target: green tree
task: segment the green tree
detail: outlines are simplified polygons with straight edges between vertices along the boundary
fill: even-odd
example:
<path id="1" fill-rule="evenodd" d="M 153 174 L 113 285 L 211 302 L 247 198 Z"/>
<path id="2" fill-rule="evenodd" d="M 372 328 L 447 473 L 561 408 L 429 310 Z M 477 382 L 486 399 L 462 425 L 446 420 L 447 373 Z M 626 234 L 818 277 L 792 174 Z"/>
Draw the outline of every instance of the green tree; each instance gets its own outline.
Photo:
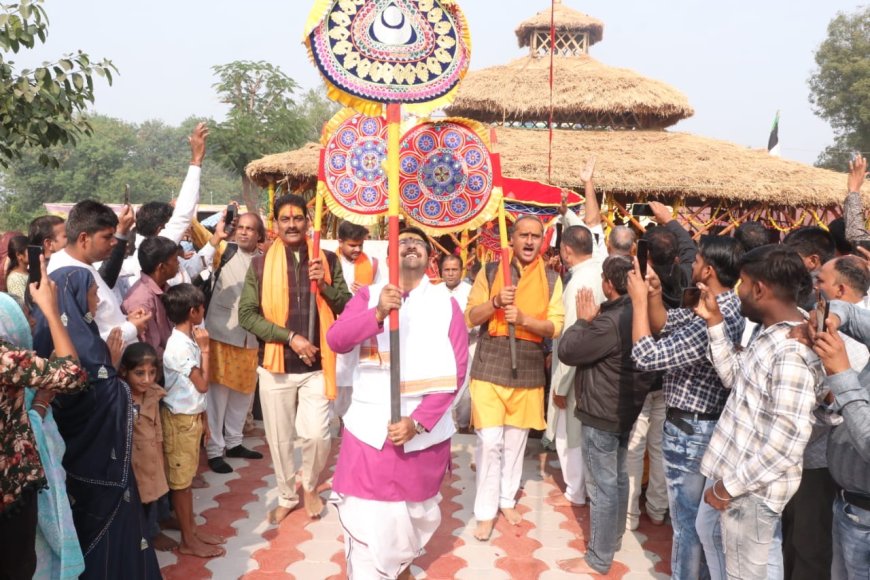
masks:
<path id="1" fill-rule="evenodd" d="M 325 94 L 325 90 L 321 88 L 317 90 L 313 89 L 309 90 L 305 95 L 300 106 L 300 115 L 305 123 L 305 130 L 304 137 L 307 142 L 320 140 L 322 131 L 324 124 L 328 121 L 341 109 L 340 105 L 328 99 Z"/>
<path id="2" fill-rule="evenodd" d="M 209 139 L 216 159 L 241 179 L 243 197 L 250 210 L 258 206 L 259 192 L 257 186 L 246 175 L 245 168 L 250 162 L 266 155 L 295 148 L 303 144 L 310 127 L 303 118 L 293 97 L 299 85 L 278 67 L 262 61 L 237 61 L 212 67 L 219 80 L 214 86 L 222 102 L 229 106 L 228 119 L 214 127 Z"/>
<path id="3" fill-rule="evenodd" d="M 43 202 L 75 202 L 85 199 L 95 199 L 108 203 L 121 203 L 125 184 L 131 185 L 131 201 L 135 204 L 158 200 L 167 202 L 176 195 L 184 178 L 190 154 L 186 138 L 200 119 L 190 118 L 177 128 L 158 121 L 148 121 L 138 125 L 103 116 L 96 115 L 91 119 L 92 133 L 81 138 L 76 147 L 69 143 L 52 147 L 45 151 L 35 148 L 23 149 L 18 159 L 14 160 L 0 177 L 0 202 L 5 210 L 0 215 L 0 229 L 23 228 L 33 217 L 45 213 Z M 203 167 L 201 190 L 203 203 L 225 203 L 238 197 L 238 182 L 236 176 L 207 157 Z M 46 152 L 58 161 L 58 167 L 46 169 L 40 162 L 40 156 Z"/>
<path id="4" fill-rule="evenodd" d="M 48 19 L 41 0 L 20 0 L 19 3 L 0 3 L 0 103 L 0 166 L 4 167 L 28 148 L 37 147 L 43 150 L 39 155 L 40 163 L 56 165 L 57 161 L 49 152 L 52 146 L 59 144 L 75 144 L 82 136 L 90 133 L 92 127 L 84 112 L 94 101 L 94 75 L 103 76 L 111 85 L 113 72 L 118 71 L 108 59 L 92 64 L 90 57 L 81 51 L 64 56 L 55 62 L 46 62 L 32 70 L 16 70 L 14 62 L 7 60 L 8 52 L 17 53 L 23 49 L 32 49 L 37 42 L 44 43 L 48 33 Z"/>
<path id="5" fill-rule="evenodd" d="M 809 81 L 811 91 L 810 100 L 819 116 L 830 123 L 836 135 L 835 142 L 822 153 L 816 164 L 842 171 L 848 164 L 849 156 L 852 151 L 870 152 L 870 5 L 851 13 L 839 13 L 829 24 L 827 38 L 816 51 L 815 58 L 817 66 Z"/>

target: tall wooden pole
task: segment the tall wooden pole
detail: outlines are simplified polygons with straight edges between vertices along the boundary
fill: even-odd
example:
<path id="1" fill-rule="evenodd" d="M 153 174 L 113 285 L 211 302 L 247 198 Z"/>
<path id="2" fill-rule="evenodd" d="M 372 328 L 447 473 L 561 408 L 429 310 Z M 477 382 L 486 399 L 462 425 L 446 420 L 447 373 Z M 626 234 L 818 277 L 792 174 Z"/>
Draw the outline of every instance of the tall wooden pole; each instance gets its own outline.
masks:
<path id="1" fill-rule="evenodd" d="M 312 255 L 309 257 L 309 261 L 320 259 L 320 247 L 322 223 L 323 203 L 323 198 L 319 187 L 315 194 L 315 211 L 313 223 Z M 319 291 L 318 285 L 316 281 L 311 281 L 310 286 L 309 322 L 308 329 L 308 340 L 314 344 L 315 323 L 317 312 L 316 296 Z M 322 268 L 327 268 L 329 264 L 323 263 Z"/>
<path id="2" fill-rule="evenodd" d="M 399 225 L 400 191 L 399 185 L 400 175 L 400 152 L 401 104 L 387 104 L 388 139 L 387 152 L 388 204 L 389 237 L 388 250 L 389 282 L 395 286 L 399 286 Z M 391 380 L 391 423 L 397 423 L 401 417 L 401 393 L 399 325 L 399 312 L 393 309 L 390 313 L 390 358 Z"/>
<path id="3" fill-rule="evenodd" d="M 504 287 L 512 286 L 512 282 L 510 258 L 510 246 L 508 240 L 508 234 L 506 220 L 506 214 L 504 200 L 502 200 L 499 209 L 498 221 L 499 221 L 501 256 L 501 265 Z M 510 352 L 512 374 L 515 379 L 518 375 L 516 346 L 515 325 L 509 323 L 509 330 Z"/>

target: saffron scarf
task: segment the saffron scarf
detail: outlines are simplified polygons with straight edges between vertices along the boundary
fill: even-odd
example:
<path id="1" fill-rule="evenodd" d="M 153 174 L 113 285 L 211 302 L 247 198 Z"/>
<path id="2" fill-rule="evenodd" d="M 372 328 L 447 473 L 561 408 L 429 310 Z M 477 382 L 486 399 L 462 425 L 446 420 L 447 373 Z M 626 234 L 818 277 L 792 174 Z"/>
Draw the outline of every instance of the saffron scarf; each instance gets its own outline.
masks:
<path id="1" fill-rule="evenodd" d="M 375 275 L 375 269 L 372 261 L 363 251 L 354 264 L 354 282 L 360 286 L 369 286 L 373 283 Z"/>
<path id="2" fill-rule="evenodd" d="M 517 286 L 516 299 L 516 305 L 521 312 L 539 320 L 546 320 L 549 307 L 550 294 L 546 271 L 546 265 L 542 257 L 538 257 L 523 270 Z M 508 326 L 503 309 L 498 309 L 489 323 L 489 331 L 492 336 L 500 337 L 509 335 Z M 538 343 L 543 341 L 542 337 L 516 326 L 516 338 Z M 504 280 L 500 269 L 496 275 L 490 290 L 490 298 L 497 296 L 504 287 Z"/>
<path id="3" fill-rule="evenodd" d="M 290 313 L 290 291 L 287 266 L 286 245 L 279 239 L 272 244 L 265 257 L 262 285 L 262 306 L 264 317 L 271 322 L 282 327 L 287 324 Z M 315 294 L 320 326 L 320 351 L 322 367 L 324 373 L 325 395 L 330 400 L 334 400 L 336 395 L 336 354 L 329 348 L 325 335 L 335 319 L 332 311 L 319 291 Z M 269 342 L 264 345 L 263 367 L 270 372 L 281 374 L 285 372 L 284 357 L 284 348 L 290 345 Z M 319 257 L 324 269 L 324 280 L 326 284 L 332 284 L 332 277 L 325 254 L 321 251 Z M 309 257 L 314 252 L 310 239 L 308 245 Z"/>

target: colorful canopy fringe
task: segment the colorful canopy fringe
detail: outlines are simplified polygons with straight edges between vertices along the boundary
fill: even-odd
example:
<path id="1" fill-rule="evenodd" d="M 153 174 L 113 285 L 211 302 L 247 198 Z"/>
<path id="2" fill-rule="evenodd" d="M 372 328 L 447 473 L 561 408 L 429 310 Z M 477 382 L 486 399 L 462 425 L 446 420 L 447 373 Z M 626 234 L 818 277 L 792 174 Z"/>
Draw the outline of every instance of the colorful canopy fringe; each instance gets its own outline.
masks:
<path id="1" fill-rule="evenodd" d="M 465 17 L 454 0 L 374 0 L 363 2 L 347 0 L 316 0 L 303 34 L 310 56 L 326 82 L 330 98 L 365 115 L 376 116 L 383 114 L 383 104 L 402 103 L 408 112 L 423 116 L 452 102 L 459 83 L 466 74 L 470 61 L 471 42 Z"/>

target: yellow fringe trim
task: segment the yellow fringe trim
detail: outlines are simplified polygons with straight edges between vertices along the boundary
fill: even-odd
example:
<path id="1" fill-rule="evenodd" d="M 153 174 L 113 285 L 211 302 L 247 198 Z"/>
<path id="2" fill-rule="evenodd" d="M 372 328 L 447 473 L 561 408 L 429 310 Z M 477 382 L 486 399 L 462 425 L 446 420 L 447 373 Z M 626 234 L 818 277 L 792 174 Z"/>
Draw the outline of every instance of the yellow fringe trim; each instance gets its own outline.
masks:
<path id="1" fill-rule="evenodd" d="M 361 214 L 355 213 L 342 205 L 336 200 L 324 182 L 318 180 L 317 191 L 323 198 L 331 214 L 339 218 L 358 225 L 367 226 L 375 225 L 379 223 L 380 218 L 387 215 L 386 207 L 382 213 L 374 214 Z"/>
<path id="2" fill-rule="evenodd" d="M 432 112 L 450 105 L 455 99 L 460 85 L 467 73 L 471 62 L 472 46 L 471 34 L 466 17 L 455 0 L 440 0 L 441 4 L 454 6 L 452 13 L 461 32 L 461 42 L 465 47 L 468 56 L 466 66 L 460 73 L 459 81 L 453 89 L 438 99 L 424 103 L 402 104 L 405 111 L 420 117 L 428 116 Z M 361 98 L 346 92 L 321 75 L 327 91 L 328 98 L 342 105 L 353 109 L 361 114 L 371 117 L 384 116 L 385 104 Z M 312 31 L 324 20 L 334 4 L 340 0 L 316 0 L 309 14 L 303 33 L 303 41 L 307 49 L 309 59 L 316 67 L 309 38 Z"/>

